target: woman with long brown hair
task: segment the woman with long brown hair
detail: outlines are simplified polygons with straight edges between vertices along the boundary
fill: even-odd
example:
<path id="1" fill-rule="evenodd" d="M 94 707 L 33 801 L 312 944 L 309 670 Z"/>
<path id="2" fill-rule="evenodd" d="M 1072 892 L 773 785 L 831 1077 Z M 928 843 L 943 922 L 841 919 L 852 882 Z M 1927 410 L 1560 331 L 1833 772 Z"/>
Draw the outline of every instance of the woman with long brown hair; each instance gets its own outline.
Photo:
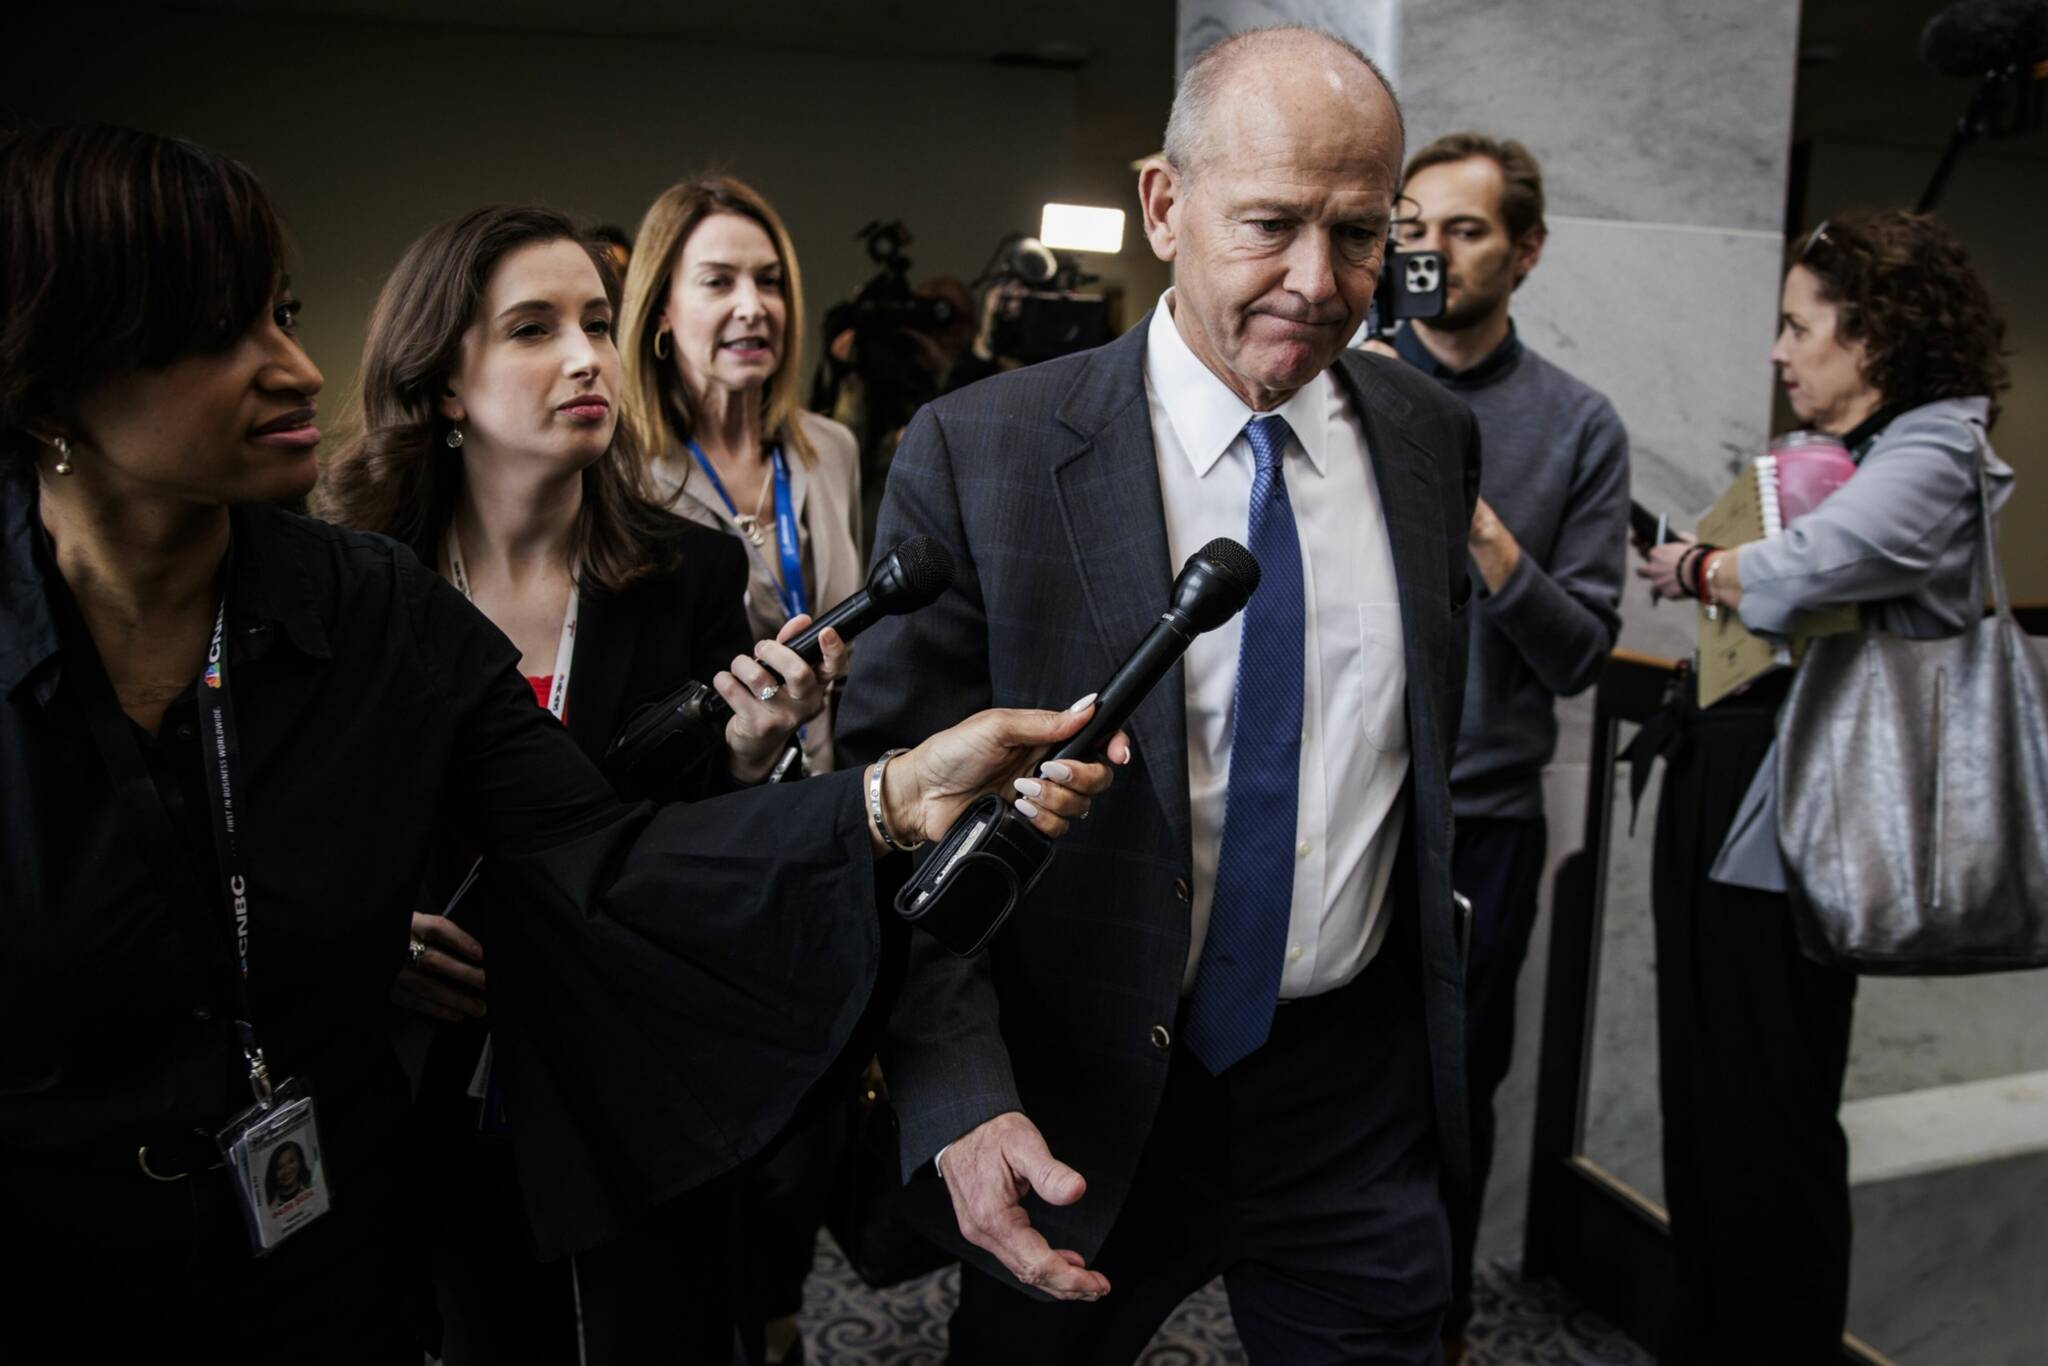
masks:
<path id="1" fill-rule="evenodd" d="M 816 673 L 791 651 L 763 642 L 779 680 L 746 652 L 751 637 L 742 604 L 747 562 L 736 538 L 665 513 L 647 495 L 644 465 L 617 420 L 618 357 L 610 335 L 618 288 L 607 257 L 562 215 L 542 208 L 493 205 L 436 226 L 406 252 L 378 298 L 362 358 L 351 440 L 326 464 L 313 506 L 326 520 L 404 540 L 512 638 L 536 697 L 598 761 L 631 711 L 696 677 L 710 679 L 734 709 L 716 765 L 678 776 L 662 795 L 693 799 L 764 776 L 798 725 L 816 716 L 844 648 L 834 648 Z M 427 883 L 413 918 L 414 942 L 423 946 L 393 989 L 399 1003 L 443 1021 L 424 1052 L 418 1109 L 429 1188 L 440 1192 L 433 1221 L 443 1360 L 457 1366 L 577 1353 L 577 1288 L 582 1289 L 584 1338 L 598 1359 L 632 1305 L 599 1270 L 620 1252 L 586 1257 L 578 1288 L 566 1263 L 540 1264 L 532 1257 L 486 1049 L 488 907 L 472 892 L 455 912 L 440 913 L 464 878 L 468 859 L 455 858 Z M 715 1284 L 728 1258 L 686 1268 L 692 1280 Z M 662 1324 L 690 1344 L 685 1317 L 665 1305 Z M 714 1336 L 730 1296 L 710 1293 Z"/>

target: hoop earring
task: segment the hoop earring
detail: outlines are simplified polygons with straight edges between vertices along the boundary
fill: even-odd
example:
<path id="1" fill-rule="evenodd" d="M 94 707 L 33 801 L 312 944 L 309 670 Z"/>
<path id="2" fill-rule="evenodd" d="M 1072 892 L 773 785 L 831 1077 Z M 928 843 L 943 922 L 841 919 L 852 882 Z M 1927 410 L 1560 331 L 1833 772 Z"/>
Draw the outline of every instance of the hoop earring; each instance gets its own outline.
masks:
<path id="1" fill-rule="evenodd" d="M 62 435 L 55 435 L 50 443 L 58 453 L 59 458 L 53 468 L 54 472 L 61 476 L 70 476 L 74 471 L 74 466 L 71 460 L 71 450 L 68 438 Z"/>
<path id="2" fill-rule="evenodd" d="M 668 345 L 670 334 L 667 330 L 657 331 L 653 346 L 653 353 L 657 359 L 667 359 L 671 353 Z"/>
<path id="3" fill-rule="evenodd" d="M 459 449 L 464 443 L 464 434 L 459 427 L 451 427 L 446 436 L 445 441 L 447 446 L 452 449 Z"/>

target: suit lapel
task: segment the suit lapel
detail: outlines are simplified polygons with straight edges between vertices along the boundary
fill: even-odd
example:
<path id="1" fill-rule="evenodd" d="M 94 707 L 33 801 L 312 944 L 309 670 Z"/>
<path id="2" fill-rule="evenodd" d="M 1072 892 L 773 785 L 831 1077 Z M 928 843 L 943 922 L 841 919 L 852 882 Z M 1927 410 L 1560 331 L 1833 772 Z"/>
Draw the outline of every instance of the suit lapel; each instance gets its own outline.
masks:
<path id="1" fill-rule="evenodd" d="M 1076 448 L 1055 458 L 1052 477 L 1058 509 L 1101 646 L 1100 677 L 1105 682 L 1165 612 L 1175 571 L 1168 542 L 1143 371 L 1147 322 L 1143 322 L 1097 353 L 1062 403 L 1059 419 L 1082 439 Z M 1178 664 L 1130 719 L 1127 727 L 1183 855 L 1190 847 L 1185 693 L 1182 667 Z"/>
<path id="2" fill-rule="evenodd" d="M 1436 459 L 1412 437 L 1405 420 L 1413 410 L 1405 397 L 1374 375 L 1366 359 L 1347 351 L 1334 370 L 1352 400 L 1365 430 L 1394 565 L 1402 617 L 1413 751 L 1421 751 L 1420 737 L 1435 735 L 1436 695 L 1443 682 L 1440 669 L 1448 577 Z"/>
<path id="3" fill-rule="evenodd" d="M 578 629 L 564 723 L 585 753 L 603 755 L 624 719 L 621 712 L 631 674 L 638 633 L 632 629 L 633 610 L 630 591 L 621 595 L 583 588 L 579 605 Z"/>

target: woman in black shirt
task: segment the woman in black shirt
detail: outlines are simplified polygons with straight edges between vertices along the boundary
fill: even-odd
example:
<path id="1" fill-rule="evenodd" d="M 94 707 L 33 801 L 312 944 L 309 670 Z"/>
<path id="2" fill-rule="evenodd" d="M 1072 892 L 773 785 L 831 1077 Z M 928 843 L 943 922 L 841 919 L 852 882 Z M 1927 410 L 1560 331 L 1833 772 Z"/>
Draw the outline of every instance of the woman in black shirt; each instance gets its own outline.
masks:
<path id="1" fill-rule="evenodd" d="M 386 1039 L 387 992 L 406 955 L 410 907 L 434 851 L 460 839 L 483 851 L 498 918 L 491 983 L 502 1084 L 524 1118 L 514 1135 L 539 1248 L 559 1254 L 612 1237 L 631 1211 L 704 1185 L 761 1149 L 847 1039 L 875 977 L 883 843 L 940 833 L 975 795 L 1019 776 L 1087 714 L 986 713 L 874 769 L 664 808 L 622 806 L 517 672 L 517 651 L 455 591 L 394 542 L 313 523 L 275 507 L 311 487 L 319 374 L 298 344 L 275 211 L 247 169 L 193 144 L 115 129 L 65 129 L 0 137 L 0 881 L 0 1220 L 18 1254 L 4 1333 L 40 1342 L 53 1325 L 86 1334 L 105 1356 L 416 1363 L 406 1316 L 419 1289 L 399 1171 L 406 1092 Z M 259 1258 L 214 1135 L 268 1086 L 290 1077 L 314 1093 L 326 1212 Z M 1041 830 L 1058 835 L 1108 781 L 1106 765 L 1081 765 L 1034 806 Z M 536 1168 L 536 1153 L 584 1152 L 583 1170 Z"/>

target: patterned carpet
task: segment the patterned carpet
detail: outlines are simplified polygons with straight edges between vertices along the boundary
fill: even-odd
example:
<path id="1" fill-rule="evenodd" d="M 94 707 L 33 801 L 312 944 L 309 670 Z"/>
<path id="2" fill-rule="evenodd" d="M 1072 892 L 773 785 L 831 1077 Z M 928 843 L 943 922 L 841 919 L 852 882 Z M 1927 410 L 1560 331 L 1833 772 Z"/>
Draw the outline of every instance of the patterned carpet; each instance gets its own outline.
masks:
<path id="1" fill-rule="evenodd" d="M 957 1291 L 957 1271 L 950 1269 L 879 1293 L 861 1285 L 828 1235 L 822 1235 L 801 1321 L 809 1366 L 941 1366 L 946 1355 L 947 1322 Z M 1651 1366 L 1652 1357 L 1599 1317 L 1576 1306 L 1551 1282 L 1524 1283 L 1504 1263 L 1481 1268 L 1476 1287 L 1476 1315 L 1468 1366 Z M 1143 1366 L 1240 1366 L 1244 1361 L 1219 1281 L 1186 1302 L 1155 1339 L 1142 1358 Z"/>

